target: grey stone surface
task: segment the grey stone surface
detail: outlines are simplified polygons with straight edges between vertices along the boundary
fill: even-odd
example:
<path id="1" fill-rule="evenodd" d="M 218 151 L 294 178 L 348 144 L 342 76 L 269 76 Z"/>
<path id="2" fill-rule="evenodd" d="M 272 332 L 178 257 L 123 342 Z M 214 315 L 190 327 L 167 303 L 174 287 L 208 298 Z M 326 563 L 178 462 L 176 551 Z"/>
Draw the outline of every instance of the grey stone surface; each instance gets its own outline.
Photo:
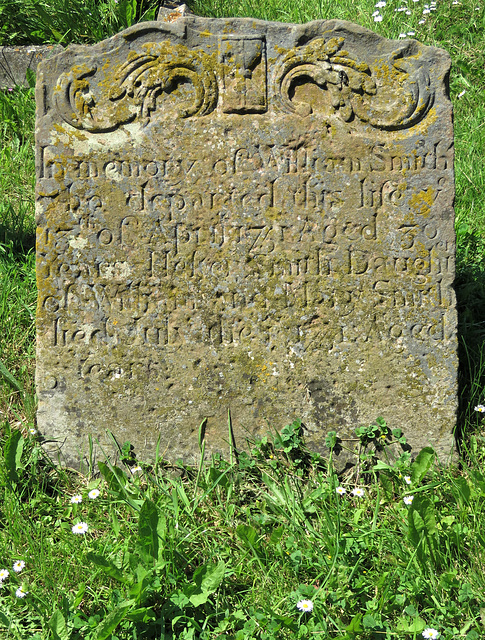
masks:
<path id="1" fill-rule="evenodd" d="M 355 428 L 382 415 L 392 428 L 402 428 L 414 450 L 431 443 L 445 460 L 452 450 L 457 403 L 457 321 L 453 288 L 455 243 L 453 221 L 454 185 L 452 111 L 447 92 L 449 55 L 411 40 L 390 41 L 348 22 L 331 21 L 294 25 L 243 19 L 211 20 L 188 15 L 163 22 L 143 23 L 93 47 L 75 46 L 40 65 L 37 86 L 37 261 L 39 293 L 37 320 L 37 380 L 39 429 L 68 464 L 78 464 L 90 433 L 108 451 L 107 428 L 121 441 L 130 440 L 141 459 L 153 457 L 156 445 L 167 458 L 197 459 L 199 423 L 207 417 L 206 452 L 227 450 L 227 410 L 231 410 L 237 444 L 301 417 L 309 446 L 325 453 L 325 433 L 334 429 L 350 448 Z"/>
<path id="2" fill-rule="evenodd" d="M 27 77 L 27 68 L 35 73 L 38 64 L 42 59 L 50 57 L 62 51 L 62 46 L 58 45 L 28 45 L 30 46 L 8 47 L 0 47 L 0 89 L 12 88 L 17 85 L 29 87 L 29 83 Z"/>

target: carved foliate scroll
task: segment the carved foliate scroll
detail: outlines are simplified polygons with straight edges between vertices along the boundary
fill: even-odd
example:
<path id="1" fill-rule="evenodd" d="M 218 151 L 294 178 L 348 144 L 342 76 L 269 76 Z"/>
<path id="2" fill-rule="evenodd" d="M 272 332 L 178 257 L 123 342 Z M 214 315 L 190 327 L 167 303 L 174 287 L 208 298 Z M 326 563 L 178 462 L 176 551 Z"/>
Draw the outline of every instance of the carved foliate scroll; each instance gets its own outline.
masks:
<path id="1" fill-rule="evenodd" d="M 158 107 L 162 108 L 164 97 L 178 93 L 176 117 L 184 118 L 203 115 L 211 112 L 217 104 L 218 86 L 207 55 L 202 52 L 179 45 L 174 47 L 168 42 L 152 43 L 144 48 L 145 50 L 130 56 L 126 62 L 114 68 L 111 74 L 103 79 L 100 73 L 103 63 L 82 66 L 60 76 L 54 95 L 55 104 L 63 119 L 74 127 L 94 132 L 108 131 L 137 118 L 144 126 L 149 122 L 152 114 Z M 190 85 L 184 97 L 184 90 L 186 85 Z"/>
<path id="2" fill-rule="evenodd" d="M 287 112 L 307 116 L 313 111 L 312 106 L 306 102 L 293 99 L 296 87 L 312 82 L 322 90 L 315 109 L 320 110 L 328 106 L 327 115 L 337 115 L 346 122 L 356 118 L 377 128 L 395 130 L 411 126 L 424 118 L 433 100 L 433 96 L 428 75 L 413 59 L 403 57 L 403 51 L 393 52 L 389 58 L 372 69 L 365 63 L 357 61 L 344 47 L 344 38 L 316 38 L 308 44 L 291 51 L 277 62 L 274 83 L 279 105 Z M 378 78 L 382 79 L 378 86 Z"/>
<path id="3" fill-rule="evenodd" d="M 111 68 L 107 58 L 81 64 L 60 76 L 54 94 L 54 102 L 63 119 L 74 127 L 95 132 L 108 131 L 135 120 L 146 126 L 156 112 L 163 115 L 169 96 L 175 100 L 175 109 L 169 111 L 170 117 L 188 118 L 207 115 L 216 110 L 221 113 L 265 113 L 268 109 L 305 117 L 316 111 L 326 122 L 336 117 L 345 122 L 359 120 L 379 129 L 398 130 L 412 126 L 425 118 L 434 101 L 434 91 L 427 73 L 415 55 L 408 55 L 404 46 L 370 66 L 344 47 L 345 37 L 316 37 L 306 44 L 279 54 L 270 69 L 271 91 L 268 98 L 268 71 L 265 39 L 263 35 L 249 36 L 225 35 L 211 40 L 218 51 L 211 55 L 200 49 L 172 44 L 168 41 L 144 43 L 141 51 L 132 52 L 127 60 Z M 316 88 L 309 103 L 304 97 L 311 84 Z"/>

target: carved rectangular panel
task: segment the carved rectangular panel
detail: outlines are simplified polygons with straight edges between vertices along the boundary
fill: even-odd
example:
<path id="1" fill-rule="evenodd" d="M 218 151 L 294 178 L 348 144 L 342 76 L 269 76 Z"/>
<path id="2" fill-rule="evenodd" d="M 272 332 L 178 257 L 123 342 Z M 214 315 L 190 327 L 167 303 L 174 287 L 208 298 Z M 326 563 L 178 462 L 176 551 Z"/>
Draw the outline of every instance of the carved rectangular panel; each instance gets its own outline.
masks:
<path id="1" fill-rule="evenodd" d="M 224 451 L 227 446 L 227 410 L 231 409 L 237 444 L 244 447 L 246 439 L 301 417 L 309 446 L 325 453 L 325 433 L 334 429 L 343 440 L 352 438 L 356 427 L 382 415 L 392 428 L 402 428 L 413 449 L 432 443 L 444 459 L 452 451 L 457 402 L 457 354 L 454 264 L 453 198 L 454 194 L 452 113 L 445 83 L 450 64 L 448 54 L 413 41 L 391 42 L 357 26 L 333 21 L 294 26 L 243 19 L 211 20 L 189 16 L 173 22 L 140 24 L 98 45 L 68 50 L 39 66 L 37 94 L 52 107 L 37 113 L 37 261 L 39 294 L 37 320 L 38 428 L 69 464 L 79 464 L 91 433 L 108 451 L 107 428 L 122 442 L 129 439 L 141 459 L 153 456 L 157 442 L 167 458 L 190 461 L 198 457 L 198 425 L 207 417 L 206 451 Z"/>

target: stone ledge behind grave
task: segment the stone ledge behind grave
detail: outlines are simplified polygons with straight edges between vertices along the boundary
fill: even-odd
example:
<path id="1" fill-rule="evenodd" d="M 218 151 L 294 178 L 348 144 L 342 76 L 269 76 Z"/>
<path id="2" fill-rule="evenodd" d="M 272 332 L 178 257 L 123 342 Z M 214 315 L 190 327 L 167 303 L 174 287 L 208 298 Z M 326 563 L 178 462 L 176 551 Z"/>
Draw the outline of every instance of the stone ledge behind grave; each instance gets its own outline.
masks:
<path id="1" fill-rule="evenodd" d="M 295 25 L 244 19 L 206 19 L 188 15 L 169 23 L 143 23 L 93 47 L 75 46 L 39 66 L 37 90 L 37 261 L 39 293 L 37 321 L 38 427 L 48 440 L 57 442 L 64 462 L 76 465 L 91 433 L 108 451 L 107 428 L 121 441 L 130 440 L 141 460 L 153 456 L 157 441 L 166 458 L 198 459 L 198 425 L 207 417 L 206 453 L 227 451 L 227 409 L 231 409 L 237 444 L 301 417 L 309 446 L 325 454 L 325 433 L 334 429 L 342 439 L 354 438 L 354 429 L 382 415 L 391 428 L 401 427 L 415 451 L 430 443 L 446 461 L 452 452 L 457 403 L 457 350 L 454 281 L 453 150 L 452 111 L 447 91 L 449 54 L 413 41 L 390 41 L 348 22 L 329 21 Z"/>
<path id="2" fill-rule="evenodd" d="M 62 45 L 28 45 L 19 47 L 7 46 L 0 46 L 0 89 L 12 88 L 15 86 L 23 86 L 28 87 L 27 72 L 28 69 L 35 73 L 39 62 L 44 59 L 55 55 L 63 50 Z"/>

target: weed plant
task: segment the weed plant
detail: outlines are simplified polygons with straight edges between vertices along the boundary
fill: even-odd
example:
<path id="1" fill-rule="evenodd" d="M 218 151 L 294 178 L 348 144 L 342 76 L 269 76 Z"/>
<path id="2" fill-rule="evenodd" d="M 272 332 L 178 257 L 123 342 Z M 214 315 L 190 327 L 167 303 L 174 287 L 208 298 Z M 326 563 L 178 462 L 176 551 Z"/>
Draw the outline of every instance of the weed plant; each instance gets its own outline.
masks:
<path id="1" fill-rule="evenodd" d="M 15 87 L 0 93 L 0 524 L 0 638 L 16 640 L 156 640 L 180 639 L 277 640 L 291 638 L 414 640 L 424 638 L 479 640 L 485 637 L 485 498 L 484 386 L 485 382 L 485 258 L 484 233 L 485 11 L 477 2 L 443 0 L 339 2 L 310 1 L 192 0 L 191 9 L 202 16 L 236 15 L 295 22 L 324 18 L 348 19 L 400 41 L 410 37 L 448 49 L 453 61 L 450 90 L 455 111 L 457 271 L 456 289 L 459 313 L 461 408 L 457 426 L 461 447 L 460 465 L 439 466 L 432 450 L 424 449 L 413 462 L 405 453 L 393 462 L 373 455 L 402 439 L 398 415 L 392 428 L 380 420 L 357 429 L 356 465 L 350 475 L 337 475 L 332 460 L 337 435 L 328 434 L 328 459 L 305 450 L 298 421 L 282 429 L 279 435 L 251 443 L 250 453 L 234 451 L 230 461 L 214 458 L 198 468 L 171 466 L 161 458 L 149 465 L 131 458 L 126 442 L 117 467 L 105 461 L 80 473 L 56 467 L 42 452 L 35 430 L 33 393 L 35 290 L 33 242 L 33 149 L 34 89 Z M 137 2 L 0 0 L 0 33 L 4 44 L 46 41 L 95 42 L 140 19 L 154 17 L 155 4 Z"/>

